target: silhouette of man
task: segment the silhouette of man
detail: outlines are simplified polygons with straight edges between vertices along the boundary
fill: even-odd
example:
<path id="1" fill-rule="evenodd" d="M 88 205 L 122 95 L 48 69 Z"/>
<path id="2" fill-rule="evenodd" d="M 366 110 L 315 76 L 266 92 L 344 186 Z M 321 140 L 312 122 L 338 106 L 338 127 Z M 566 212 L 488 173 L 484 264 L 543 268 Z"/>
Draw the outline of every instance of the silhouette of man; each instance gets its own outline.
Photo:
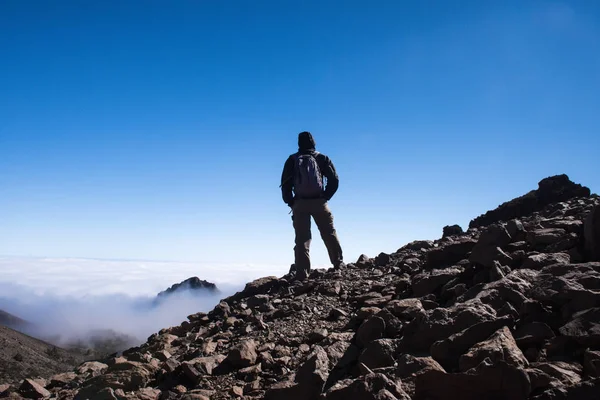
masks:
<path id="1" fill-rule="evenodd" d="M 298 136 L 298 152 L 289 156 L 284 165 L 281 180 L 282 199 L 291 208 L 293 213 L 292 217 L 295 234 L 295 262 L 290 271 L 294 279 L 305 280 L 310 273 L 311 268 L 309 252 L 311 240 L 311 217 L 315 221 L 328 252 L 329 258 L 335 269 L 339 269 L 344 267 L 342 250 L 334 227 L 333 216 L 328 205 L 329 201 L 337 191 L 339 184 L 339 179 L 332 161 L 325 155 L 316 151 L 316 144 L 311 132 L 303 131 Z"/>

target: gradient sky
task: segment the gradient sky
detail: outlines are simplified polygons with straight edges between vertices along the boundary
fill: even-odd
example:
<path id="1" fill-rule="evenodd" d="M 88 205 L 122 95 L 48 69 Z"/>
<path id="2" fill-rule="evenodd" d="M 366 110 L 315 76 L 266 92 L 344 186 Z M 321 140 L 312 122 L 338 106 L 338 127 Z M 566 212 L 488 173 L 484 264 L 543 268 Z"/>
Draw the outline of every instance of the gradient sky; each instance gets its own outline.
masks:
<path id="1" fill-rule="evenodd" d="M 348 262 L 360 255 L 394 251 L 410 240 L 440 238 L 443 225 L 458 223 L 465 227 L 472 218 L 536 187 L 539 179 L 562 172 L 596 192 L 600 191 L 600 2 L 594 1 L 261 1 L 36 1 L 4 0 L 0 2 L 0 255 L 189 261 L 289 265 L 293 260 L 293 232 L 287 206 L 281 201 L 279 179 L 285 158 L 296 149 L 297 132 L 311 130 L 321 151 L 332 157 L 340 176 L 340 190 L 330 203 Z M 314 228 L 314 264 L 327 265 L 324 247 Z"/>

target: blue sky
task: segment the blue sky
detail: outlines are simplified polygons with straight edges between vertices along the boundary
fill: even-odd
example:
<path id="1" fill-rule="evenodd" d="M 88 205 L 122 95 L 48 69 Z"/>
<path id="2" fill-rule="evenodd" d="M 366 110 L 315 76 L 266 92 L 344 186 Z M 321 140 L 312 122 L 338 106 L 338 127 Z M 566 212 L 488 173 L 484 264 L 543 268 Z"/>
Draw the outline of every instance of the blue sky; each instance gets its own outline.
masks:
<path id="1" fill-rule="evenodd" d="M 3 0 L 0 9 L 0 255 L 161 260 L 282 265 L 282 274 L 293 260 L 293 232 L 287 207 L 282 203 L 278 184 L 284 160 L 295 150 L 298 131 L 313 131 L 318 149 L 332 157 L 340 176 L 340 189 L 330 204 L 348 262 L 361 255 L 393 251 L 410 240 L 439 238 L 443 225 L 458 223 L 466 228 L 469 220 L 507 200 L 536 188 L 539 179 L 562 172 L 598 193 L 600 186 L 598 151 L 600 144 L 600 4 L 595 1 L 391 1 L 369 2 L 347 1 L 37 1 Z M 315 228 L 313 244 L 314 264 L 327 265 L 326 253 Z"/>

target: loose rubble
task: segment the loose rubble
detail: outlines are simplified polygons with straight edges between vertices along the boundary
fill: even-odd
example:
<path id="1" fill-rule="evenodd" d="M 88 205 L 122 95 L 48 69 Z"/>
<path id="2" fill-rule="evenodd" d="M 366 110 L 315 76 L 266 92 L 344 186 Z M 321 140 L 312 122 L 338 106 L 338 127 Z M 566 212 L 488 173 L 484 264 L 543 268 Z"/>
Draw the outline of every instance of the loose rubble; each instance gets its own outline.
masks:
<path id="1" fill-rule="evenodd" d="M 447 227 L 438 241 L 413 241 L 391 254 L 382 253 L 372 258 L 363 255 L 343 270 L 314 270 L 306 282 L 288 281 L 288 277 L 267 277 L 248 283 L 243 291 L 223 300 L 210 312 L 191 315 L 180 325 L 164 329 L 149 337 L 146 343 L 103 361 L 83 363 L 72 373 L 41 380 L 28 379 L 18 385 L 0 386 L 3 398 L 22 398 L 150 400 L 257 399 L 389 400 L 518 399 L 600 399 L 600 288 L 599 235 L 600 198 L 562 175 L 541 180 L 539 189 L 476 218 L 465 233 L 457 226 Z"/>

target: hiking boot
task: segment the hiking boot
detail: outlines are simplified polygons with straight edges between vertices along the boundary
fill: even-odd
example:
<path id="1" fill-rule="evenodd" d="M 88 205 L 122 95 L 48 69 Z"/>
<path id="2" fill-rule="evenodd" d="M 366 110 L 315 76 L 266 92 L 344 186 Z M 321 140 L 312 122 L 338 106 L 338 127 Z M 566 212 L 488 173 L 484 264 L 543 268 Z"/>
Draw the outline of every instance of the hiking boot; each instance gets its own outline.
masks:
<path id="1" fill-rule="evenodd" d="M 343 261 L 339 261 L 341 262 L 335 264 L 334 267 L 335 270 L 339 270 L 346 269 L 346 265 Z"/>

